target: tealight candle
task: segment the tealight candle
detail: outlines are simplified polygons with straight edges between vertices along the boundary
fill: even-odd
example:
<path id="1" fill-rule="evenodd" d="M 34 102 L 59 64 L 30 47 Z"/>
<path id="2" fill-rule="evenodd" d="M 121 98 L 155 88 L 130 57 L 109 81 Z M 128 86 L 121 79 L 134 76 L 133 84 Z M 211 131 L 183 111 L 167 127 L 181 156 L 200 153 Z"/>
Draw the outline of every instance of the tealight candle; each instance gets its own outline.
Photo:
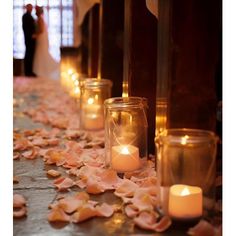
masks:
<path id="1" fill-rule="evenodd" d="M 136 147 L 132 145 L 120 145 L 116 146 L 113 146 L 112 149 L 111 160 L 111 164 L 112 168 L 119 172 L 123 172 L 132 171 L 139 169 L 141 164 L 140 162 L 139 153 L 139 149 Z"/>
<path id="2" fill-rule="evenodd" d="M 98 113 L 102 111 L 100 111 L 101 109 L 101 105 L 96 103 L 93 102 L 95 102 L 93 98 L 89 98 L 87 102 L 87 104 L 84 104 L 83 109 L 85 113 L 90 114 L 88 113 L 92 114 L 96 114 Z"/>
<path id="3" fill-rule="evenodd" d="M 202 189 L 198 187 L 194 186 L 184 185 L 180 185 L 176 184 L 178 185 L 173 185 L 170 187 L 169 198 L 169 204 L 168 211 L 170 216 L 175 219 L 185 220 L 189 220 L 201 217 L 203 212 L 202 193 Z"/>
<path id="4" fill-rule="evenodd" d="M 86 114 L 84 120 L 84 124 L 83 124 L 85 129 L 90 130 L 98 130 L 103 128 L 104 126 L 104 119 L 102 115 L 100 114 Z"/>

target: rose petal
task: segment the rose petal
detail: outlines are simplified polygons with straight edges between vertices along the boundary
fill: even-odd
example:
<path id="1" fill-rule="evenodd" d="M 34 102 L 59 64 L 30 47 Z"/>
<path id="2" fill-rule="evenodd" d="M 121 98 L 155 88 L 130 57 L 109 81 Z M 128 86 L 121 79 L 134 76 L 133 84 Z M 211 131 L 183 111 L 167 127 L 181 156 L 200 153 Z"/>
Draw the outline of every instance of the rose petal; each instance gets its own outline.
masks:
<path id="1" fill-rule="evenodd" d="M 19 182 L 19 177 L 15 176 L 13 176 L 13 184 L 18 184 Z"/>
<path id="2" fill-rule="evenodd" d="M 135 191 L 139 186 L 131 181 L 127 179 L 124 179 L 114 193 L 116 196 L 121 197 L 126 197 L 133 196 Z"/>
<path id="3" fill-rule="evenodd" d="M 152 188 L 139 188 L 135 190 L 134 196 L 131 200 L 131 202 L 140 210 L 138 211 L 149 210 L 153 210 L 153 207 L 156 205 L 157 199 L 153 198 L 150 193 L 149 190 Z"/>
<path id="4" fill-rule="evenodd" d="M 13 207 L 15 208 L 24 206 L 26 203 L 26 201 L 23 195 L 18 194 L 14 194 L 13 197 Z"/>
<path id="5" fill-rule="evenodd" d="M 129 204 L 125 206 L 125 212 L 128 217 L 133 218 L 139 213 L 139 209 L 134 205 L 133 204 Z"/>
<path id="6" fill-rule="evenodd" d="M 74 181 L 71 179 L 67 177 L 65 178 L 66 177 L 61 177 L 59 178 L 54 181 L 54 185 L 57 187 L 58 191 L 63 191 L 68 190 L 68 188 L 72 187 L 74 185 Z"/>
<path id="7" fill-rule="evenodd" d="M 13 158 L 14 160 L 19 159 L 20 159 L 21 155 L 21 153 L 17 152 L 15 154 L 14 152 Z"/>
<path id="8" fill-rule="evenodd" d="M 70 216 L 69 216 L 63 211 L 64 210 L 58 207 L 54 207 L 50 212 L 47 217 L 48 221 L 51 222 L 59 221 L 62 222 L 69 222 L 70 220 Z"/>
<path id="9" fill-rule="evenodd" d="M 89 200 L 89 194 L 85 192 L 80 192 L 76 194 L 75 197 L 77 199 L 87 201 Z"/>
<path id="10" fill-rule="evenodd" d="M 13 217 L 15 218 L 19 218 L 23 217 L 27 215 L 27 210 L 25 206 L 22 207 L 18 209 L 14 209 L 13 212 Z"/>
<path id="11" fill-rule="evenodd" d="M 62 209 L 67 213 L 69 213 L 69 214 L 74 212 L 75 211 L 84 204 L 84 201 L 76 198 L 77 197 L 69 197 L 59 200 L 58 206 Z"/>
<path id="12" fill-rule="evenodd" d="M 52 138 L 47 140 L 47 145 L 50 146 L 55 146 L 59 144 L 60 140 L 56 138 Z"/>
<path id="13" fill-rule="evenodd" d="M 23 151 L 21 150 L 26 150 L 28 148 L 32 146 L 32 143 L 25 138 L 21 138 L 23 139 L 16 140 L 14 144 L 13 150 L 15 151 L 19 150 Z"/>
<path id="14" fill-rule="evenodd" d="M 101 193 L 105 191 L 105 188 L 104 188 L 102 183 L 98 181 L 99 180 L 95 177 L 90 177 L 92 178 L 89 178 L 86 184 L 86 192 L 89 193 L 93 194 L 97 194 Z"/>
<path id="15" fill-rule="evenodd" d="M 111 169 L 105 169 L 104 172 L 103 172 L 98 176 L 100 176 L 100 180 L 106 185 L 107 189 L 113 189 L 117 187 L 122 181 L 122 179 L 117 176 L 117 172 Z"/>
<path id="16" fill-rule="evenodd" d="M 31 150 L 27 151 L 26 150 L 23 154 L 22 152 L 22 156 L 28 159 L 34 159 L 38 156 L 39 152 L 39 148 L 37 147 L 33 147 Z"/>
<path id="17" fill-rule="evenodd" d="M 36 146 L 43 147 L 47 146 L 48 144 L 47 140 L 42 138 L 43 137 L 39 137 L 35 138 L 32 142 L 32 144 Z"/>
<path id="18" fill-rule="evenodd" d="M 156 232 L 163 232 L 169 228 L 172 223 L 171 219 L 167 216 L 163 216 L 160 221 L 156 224 L 155 223 L 155 228 L 154 228 Z"/>
<path id="19" fill-rule="evenodd" d="M 87 204 L 83 206 L 77 211 L 72 215 L 72 222 L 74 223 L 78 223 L 86 220 L 96 216 L 97 215 L 97 211 L 94 208 L 94 207 L 88 204 Z"/>
<path id="20" fill-rule="evenodd" d="M 156 216 L 151 212 L 152 213 L 148 212 L 144 211 L 145 212 L 141 212 L 138 217 L 134 218 L 134 221 L 135 225 L 136 225 L 143 229 L 154 230 L 154 225 L 156 222 Z"/>
<path id="21" fill-rule="evenodd" d="M 212 225 L 208 222 L 204 220 L 200 220 L 198 224 L 197 224 L 193 227 L 189 229 L 187 233 L 190 235 L 199 236 L 214 236 L 215 234 L 215 229 L 213 225 Z"/>
<path id="22" fill-rule="evenodd" d="M 51 169 L 47 171 L 47 174 L 53 177 L 57 177 L 61 175 L 62 174 L 58 171 Z"/>
<path id="23" fill-rule="evenodd" d="M 84 134 L 85 132 L 86 131 L 74 130 L 66 130 L 65 135 L 65 137 L 69 139 L 78 138 Z"/>
<path id="24" fill-rule="evenodd" d="M 160 221 L 156 223 L 157 216 L 156 215 L 154 212 L 147 212 L 143 211 L 145 212 L 141 212 L 139 216 L 135 218 L 134 217 L 134 221 L 135 225 L 139 226 L 139 227 L 144 229 L 153 230 L 157 232 L 162 232 L 166 230 L 170 227 L 171 223 L 172 223 L 170 218 L 167 216 L 163 216 Z"/>
<path id="25" fill-rule="evenodd" d="M 47 164 L 56 164 L 58 166 L 63 165 L 63 164 L 65 161 L 65 154 L 60 150 L 55 150 L 51 149 L 47 151 L 44 156 L 44 159 Z"/>
<path id="26" fill-rule="evenodd" d="M 114 210 L 113 206 L 110 205 L 106 203 L 103 203 L 103 204 L 99 206 L 99 205 L 94 208 L 97 210 L 97 216 L 109 217 L 113 215 L 114 211 Z"/>

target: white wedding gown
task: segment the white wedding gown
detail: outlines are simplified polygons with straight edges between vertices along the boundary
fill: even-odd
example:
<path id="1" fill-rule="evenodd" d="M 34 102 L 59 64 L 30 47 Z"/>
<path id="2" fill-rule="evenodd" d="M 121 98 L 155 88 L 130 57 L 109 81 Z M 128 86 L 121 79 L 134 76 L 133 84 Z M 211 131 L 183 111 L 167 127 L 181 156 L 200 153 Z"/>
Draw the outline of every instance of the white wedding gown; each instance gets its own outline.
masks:
<path id="1" fill-rule="evenodd" d="M 41 21 L 43 24 L 43 30 L 38 36 L 36 39 L 36 45 L 34 57 L 33 66 L 33 72 L 39 77 L 48 78 L 58 80 L 60 76 L 60 64 L 56 61 L 54 59 L 51 55 L 49 51 L 49 47 L 48 34 L 47 27 L 42 16 L 39 17 L 41 17 Z"/>

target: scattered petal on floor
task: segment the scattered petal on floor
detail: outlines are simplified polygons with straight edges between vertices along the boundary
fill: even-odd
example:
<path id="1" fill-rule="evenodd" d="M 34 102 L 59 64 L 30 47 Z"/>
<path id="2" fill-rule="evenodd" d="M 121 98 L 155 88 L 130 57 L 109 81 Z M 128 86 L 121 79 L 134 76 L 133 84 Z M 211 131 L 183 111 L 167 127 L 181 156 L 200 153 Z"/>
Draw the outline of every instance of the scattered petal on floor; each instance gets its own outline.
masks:
<path id="1" fill-rule="evenodd" d="M 135 191 L 139 186 L 133 182 L 128 179 L 124 179 L 120 185 L 119 186 L 114 193 L 116 196 L 123 197 L 128 197 L 133 196 Z"/>
<path id="2" fill-rule="evenodd" d="M 126 205 L 124 210 L 125 210 L 126 215 L 131 218 L 133 218 L 137 216 L 139 212 L 139 210 L 136 206 L 132 204 L 127 204 L 129 205 Z"/>
<path id="3" fill-rule="evenodd" d="M 87 205 L 83 205 L 79 210 L 80 211 L 76 211 L 72 216 L 72 222 L 74 223 L 78 223 L 89 219 L 96 216 L 97 214 L 97 212 L 94 207 L 89 204 L 85 204 Z"/>
<path id="4" fill-rule="evenodd" d="M 221 235 L 221 228 L 217 228 L 212 225 L 208 222 L 204 220 L 201 220 L 200 222 L 193 227 L 188 230 L 188 235 L 199 236 L 216 236 Z"/>
<path id="5" fill-rule="evenodd" d="M 97 216 L 109 217 L 113 215 L 114 211 L 114 210 L 113 206 L 110 205 L 106 203 L 101 204 L 103 205 L 99 205 L 94 208 L 97 210 Z"/>
<path id="6" fill-rule="evenodd" d="M 14 194 L 13 197 L 13 217 L 16 218 L 20 218 L 26 216 L 27 212 L 26 206 L 24 205 L 26 205 L 26 201 L 23 195 L 19 194 Z"/>
<path id="7" fill-rule="evenodd" d="M 58 166 L 63 165 L 65 162 L 65 156 L 63 151 L 58 149 L 51 149 L 47 151 L 44 156 L 44 161 L 48 164 L 56 164 Z"/>
<path id="8" fill-rule="evenodd" d="M 15 151 L 17 151 L 21 150 L 19 151 L 25 150 L 31 147 L 32 145 L 32 143 L 25 138 L 21 138 L 23 139 L 17 139 L 14 143 L 13 151 L 14 150 Z"/>
<path id="9" fill-rule="evenodd" d="M 27 215 L 27 210 L 25 206 L 22 207 L 18 209 L 14 209 L 13 212 L 13 217 L 16 218 L 21 218 Z"/>
<path id="10" fill-rule="evenodd" d="M 21 153 L 17 152 L 15 152 L 13 156 L 13 158 L 14 160 L 19 159 L 20 159 L 21 155 Z"/>
<path id="11" fill-rule="evenodd" d="M 169 228 L 172 222 L 171 223 L 171 219 L 167 216 L 163 216 L 159 222 L 157 222 L 157 217 L 154 212 L 149 212 L 143 211 L 145 212 L 141 212 L 138 217 L 134 218 L 134 221 L 135 225 L 139 226 L 140 228 L 149 230 L 153 230 L 157 232 L 163 232 Z"/>
<path id="12" fill-rule="evenodd" d="M 19 182 L 19 177 L 15 176 L 13 176 L 13 184 L 18 184 Z"/>
<path id="13" fill-rule="evenodd" d="M 54 185 L 57 187 L 58 191 L 65 191 L 67 190 L 74 185 L 74 181 L 71 179 L 67 177 L 61 177 L 59 178 L 54 181 Z"/>
<path id="14" fill-rule="evenodd" d="M 155 223 L 155 228 L 154 228 L 156 232 L 163 232 L 167 230 L 171 225 L 172 223 L 171 219 L 167 216 L 163 216 L 160 221 L 156 224 Z"/>
<path id="15" fill-rule="evenodd" d="M 24 206 L 26 203 L 26 201 L 23 195 L 19 194 L 14 194 L 13 197 L 13 207 L 15 208 Z"/>
<path id="16" fill-rule="evenodd" d="M 48 221 L 51 222 L 59 222 L 57 221 L 64 222 L 69 222 L 70 220 L 70 216 L 65 213 L 60 207 L 54 207 L 50 212 L 47 217 Z"/>
<path id="17" fill-rule="evenodd" d="M 62 208 L 66 213 L 70 213 L 69 214 L 74 212 L 75 211 L 84 204 L 84 201 L 76 198 L 74 197 L 66 197 L 68 198 L 60 199 L 58 204 L 60 208 Z"/>
<path id="18" fill-rule="evenodd" d="M 50 170 L 48 170 L 47 173 L 49 176 L 56 177 L 60 176 L 62 174 L 60 172 L 52 169 Z"/>
<path id="19" fill-rule="evenodd" d="M 22 156 L 28 159 L 34 159 L 38 156 L 39 152 L 39 148 L 37 147 L 33 147 L 33 148 L 29 150 L 22 153 Z"/>

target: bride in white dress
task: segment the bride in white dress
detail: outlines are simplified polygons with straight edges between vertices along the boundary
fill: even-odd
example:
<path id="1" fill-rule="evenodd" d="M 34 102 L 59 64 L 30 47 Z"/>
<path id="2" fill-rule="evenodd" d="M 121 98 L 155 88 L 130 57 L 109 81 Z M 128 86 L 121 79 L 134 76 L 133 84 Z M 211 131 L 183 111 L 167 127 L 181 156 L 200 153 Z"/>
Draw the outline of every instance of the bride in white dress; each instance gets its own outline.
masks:
<path id="1" fill-rule="evenodd" d="M 46 24 L 45 23 L 43 16 L 43 8 L 38 6 L 36 6 L 36 14 L 38 18 L 37 21 L 37 25 L 36 27 L 37 31 L 35 35 L 36 39 L 36 45 L 34 57 L 33 68 L 33 72 L 39 77 L 54 79 L 59 79 L 60 73 L 60 67 L 59 63 L 54 60 L 49 51 L 48 33 Z"/>

